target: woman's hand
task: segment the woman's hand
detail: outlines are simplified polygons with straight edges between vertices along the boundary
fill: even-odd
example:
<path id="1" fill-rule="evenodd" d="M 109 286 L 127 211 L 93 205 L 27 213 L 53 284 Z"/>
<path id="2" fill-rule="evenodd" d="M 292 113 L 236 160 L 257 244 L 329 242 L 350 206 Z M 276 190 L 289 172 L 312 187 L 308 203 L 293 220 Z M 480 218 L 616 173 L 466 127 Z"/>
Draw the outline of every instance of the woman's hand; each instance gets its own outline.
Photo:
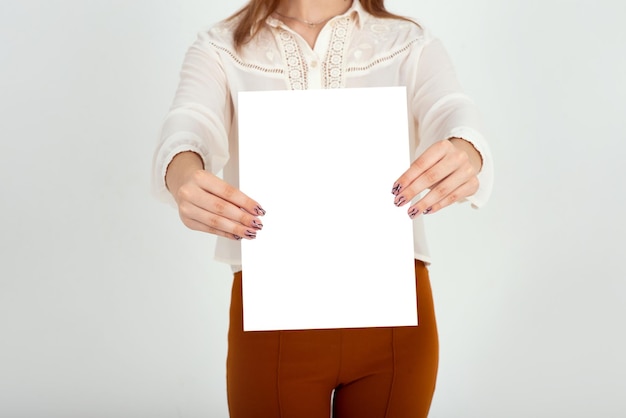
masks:
<path id="1" fill-rule="evenodd" d="M 481 157 L 472 144 L 460 138 L 450 138 L 452 139 L 439 141 L 431 146 L 411 164 L 410 168 L 395 182 L 392 192 L 395 196 L 394 204 L 399 207 L 404 206 L 420 193 L 429 188 L 429 192 L 417 202 L 408 208 L 409 217 L 414 218 L 420 214 L 433 213 L 451 204 L 461 200 L 475 193 L 478 189 L 479 183 L 477 175 L 482 165 Z"/>
<path id="2" fill-rule="evenodd" d="M 186 226 L 193 230 L 206 232 L 236 240 L 256 238 L 257 232 L 264 227 L 259 217 L 266 213 L 259 204 L 240 191 L 209 172 L 204 170 L 201 158 L 193 152 L 184 152 L 175 156 L 167 168 L 166 183 L 168 188 L 177 202 L 180 218 Z"/>

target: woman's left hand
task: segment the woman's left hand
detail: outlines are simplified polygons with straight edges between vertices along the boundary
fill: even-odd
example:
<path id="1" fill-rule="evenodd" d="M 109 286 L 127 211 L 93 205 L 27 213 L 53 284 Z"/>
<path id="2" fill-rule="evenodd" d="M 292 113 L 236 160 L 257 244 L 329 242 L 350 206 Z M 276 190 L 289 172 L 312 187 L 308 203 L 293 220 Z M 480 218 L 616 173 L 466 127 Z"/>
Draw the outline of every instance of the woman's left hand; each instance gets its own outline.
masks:
<path id="1" fill-rule="evenodd" d="M 414 204 L 408 208 L 409 217 L 414 218 L 420 214 L 435 213 L 441 209 L 476 193 L 479 186 L 477 175 L 481 168 L 482 162 L 481 156 L 472 144 L 460 138 L 450 138 L 452 139 L 439 141 L 431 146 L 411 164 L 410 168 L 395 182 L 392 191 L 395 196 L 394 204 L 399 207 L 406 205 L 416 196 L 429 188 L 429 192 Z"/>

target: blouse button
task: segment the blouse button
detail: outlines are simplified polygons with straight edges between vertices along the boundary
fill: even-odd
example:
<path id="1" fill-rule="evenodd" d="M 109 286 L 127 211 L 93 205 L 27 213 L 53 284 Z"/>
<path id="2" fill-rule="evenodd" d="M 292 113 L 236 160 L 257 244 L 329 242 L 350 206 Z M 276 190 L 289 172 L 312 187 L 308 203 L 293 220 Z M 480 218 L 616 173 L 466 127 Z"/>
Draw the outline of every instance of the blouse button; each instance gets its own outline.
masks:
<path id="1" fill-rule="evenodd" d="M 317 60 L 313 60 L 312 62 L 311 60 L 310 67 L 312 68 L 316 68 L 318 66 L 318 62 Z"/>

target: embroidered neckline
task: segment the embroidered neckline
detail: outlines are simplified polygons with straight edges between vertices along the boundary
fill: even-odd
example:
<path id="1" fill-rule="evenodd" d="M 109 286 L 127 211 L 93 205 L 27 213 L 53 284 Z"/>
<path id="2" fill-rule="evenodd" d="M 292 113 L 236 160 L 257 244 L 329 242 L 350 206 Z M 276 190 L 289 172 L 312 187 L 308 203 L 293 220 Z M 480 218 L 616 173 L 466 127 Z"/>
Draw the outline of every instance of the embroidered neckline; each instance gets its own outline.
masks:
<path id="1" fill-rule="evenodd" d="M 346 66 L 348 41 L 352 28 L 350 24 L 351 19 L 348 15 L 330 22 L 332 26 L 326 56 L 320 62 L 322 79 L 321 84 L 322 88 L 345 88 L 347 74 L 357 72 L 366 71 L 378 65 L 383 64 L 406 52 L 417 42 L 423 41 L 423 37 L 414 38 L 401 47 L 360 65 Z M 309 70 L 306 57 L 295 34 L 283 27 L 277 27 L 277 39 L 279 50 L 282 54 L 285 67 L 270 67 L 247 62 L 231 49 L 214 42 L 209 42 L 213 47 L 226 53 L 240 67 L 285 77 L 287 88 L 294 90 L 304 90 L 309 88 Z"/>

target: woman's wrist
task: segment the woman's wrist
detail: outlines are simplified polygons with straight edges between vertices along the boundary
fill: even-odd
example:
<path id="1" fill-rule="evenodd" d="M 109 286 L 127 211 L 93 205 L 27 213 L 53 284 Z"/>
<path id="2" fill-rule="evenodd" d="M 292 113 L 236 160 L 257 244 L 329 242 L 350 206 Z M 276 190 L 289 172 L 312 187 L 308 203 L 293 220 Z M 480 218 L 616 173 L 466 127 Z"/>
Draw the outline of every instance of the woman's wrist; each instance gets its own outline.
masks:
<path id="1" fill-rule="evenodd" d="M 454 137 L 449 139 L 449 141 L 458 148 L 464 151 L 468 155 L 470 164 L 475 168 L 477 173 L 482 169 L 483 162 L 481 154 L 477 150 L 472 143 L 462 138 Z"/>
<path id="2" fill-rule="evenodd" d="M 175 155 L 169 164 L 166 171 L 165 180 L 166 187 L 173 196 L 176 196 L 176 193 L 179 187 L 186 182 L 189 177 L 195 172 L 204 168 L 203 160 L 196 152 L 190 151 L 185 151 Z"/>

